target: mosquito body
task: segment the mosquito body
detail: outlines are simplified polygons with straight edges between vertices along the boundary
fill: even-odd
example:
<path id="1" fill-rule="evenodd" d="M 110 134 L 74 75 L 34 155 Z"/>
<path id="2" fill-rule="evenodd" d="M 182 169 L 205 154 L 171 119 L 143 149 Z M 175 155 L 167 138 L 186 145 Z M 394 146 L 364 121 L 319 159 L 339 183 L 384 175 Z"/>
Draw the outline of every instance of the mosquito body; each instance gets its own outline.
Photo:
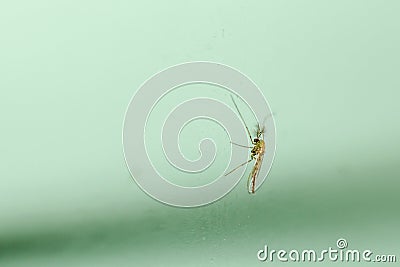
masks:
<path id="1" fill-rule="evenodd" d="M 255 143 L 254 146 L 251 151 L 251 156 L 254 160 L 255 158 L 255 163 L 249 176 L 248 181 L 247 188 L 248 186 L 248 191 L 252 193 L 255 193 L 255 185 L 256 179 L 258 176 L 262 163 L 265 151 L 265 143 L 263 139 L 254 138 Z"/>
<path id="2" fill-rule="evenodd" d="M 252 169 L 248 177 L 247 186 L 249 193 L 255 193 L 256 180 L 259 174 L 265 152 L 264 129 L 264 127 L 261 128 L 259 124 L 257 124 L 256 137 L 253 138 L 237 106 L 237 105 L 232 96 L 231 98 L 240 117 L 246 128 L 249 137 L 253 147 L 246 146 L 237 144 L 232 142 L 231 143 L 235 145 L 247 148 L 251 148 L 250 159 L 235 168 L 229 172 L 224 175 L 228 175 L 244 165 L 248 164 L 252 161 L 256 161 L 255 162 Z"/>

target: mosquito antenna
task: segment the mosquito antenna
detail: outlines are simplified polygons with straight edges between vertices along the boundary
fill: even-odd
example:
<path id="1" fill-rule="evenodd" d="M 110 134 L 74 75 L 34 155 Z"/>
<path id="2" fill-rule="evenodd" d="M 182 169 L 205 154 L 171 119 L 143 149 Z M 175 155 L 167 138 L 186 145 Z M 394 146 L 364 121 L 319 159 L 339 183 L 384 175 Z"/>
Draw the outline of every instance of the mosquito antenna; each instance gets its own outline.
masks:
<path id="1" fill-rule="evenodd" d="M 260 126 L 260 124 L 259 125 L 258 123 L 260 132 L 263 136 L 264 139 L 265 127 L 265 126 L 267 119 L 268 119 L 276 115 L 274 112 L 272 113 L 268 114 L 270 115 L 265 116 L 262 124 L 261 124 L 263 126 Z"/>
<path id="2" fill-rule="evenodd" d="M 238 108 L 236 103 L 232 95 L 230 95 L 233 102 L 238 113 L 239 114 L 242 121 L 245 126 L 246 129 L 250 139 L 251 143 L 253 143 L 253 140 L 250 132 L 240 111 Z"/>

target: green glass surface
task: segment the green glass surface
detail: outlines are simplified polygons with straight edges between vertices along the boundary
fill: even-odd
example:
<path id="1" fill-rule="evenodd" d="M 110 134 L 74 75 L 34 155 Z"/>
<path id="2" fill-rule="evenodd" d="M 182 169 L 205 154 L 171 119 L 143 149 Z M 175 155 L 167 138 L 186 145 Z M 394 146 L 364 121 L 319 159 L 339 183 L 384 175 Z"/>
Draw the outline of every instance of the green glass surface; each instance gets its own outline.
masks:
<path id="1" fill-rule="evenodd" d="M 266 244 L 275 249 L 322 249 L 335 246 L 337 238 L 346 238 L 351 249 L 367 249 L 383 254 L 395 254 L 400 261 L 399 167 L 400 69 L 400 1 L 156 1 L 1 1 L 0 6 L 0 118 L 1 125 L 0 162 L 0 266 L 225 266 L 310 265 L 306 263 L 259 262 L 257 252 Z M 266 181 L 254 197 L 246 192 L 245 178 L 232 192 L 218 202 L 199 208 L 187 209 L 170 207 L 153 200 L 137 186 L 126 168 L 122 148 L 122 126 L 126 107 L 139 86 L 154 73 L 172 65 L 197 60 L 220 62 L 240 70 L 252 79 L 262 90 L 275 114 L 277 145 L 275 161 Z M 392 266 L 396 265 L 374 263 L 373 266 Z M 350 266 L 364 263 L 341 263 Z M 200 134 L 194 127 L 188 130 Z M 326 261 L 320 265 L 336 264 Z"/>

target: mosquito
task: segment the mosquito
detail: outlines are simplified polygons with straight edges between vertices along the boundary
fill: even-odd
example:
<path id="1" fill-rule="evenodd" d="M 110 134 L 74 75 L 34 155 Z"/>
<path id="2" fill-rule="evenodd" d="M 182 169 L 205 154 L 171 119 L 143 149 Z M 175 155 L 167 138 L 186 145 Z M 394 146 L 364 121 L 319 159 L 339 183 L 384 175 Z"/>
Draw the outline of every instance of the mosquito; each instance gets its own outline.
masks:
<path id="1" fill-rule="evenodd" d="M 256 178 L 258 177 L 261 167 L 263 159 L 265 152 L 265 146 L 264 135 L 265 129 L 263 125 L 262 129 L 260 125 L 261 124 L 257 123 L 256 136 L 253 138 L 248 128 L 238 107 L 232 95 L 231 94 L 231 98 L 238 113 L 243 123 L 244 124 L 253 147 L 242 145 L 232 142 L 229 143 L 239 146 L 247 148 L 251 148 L 251 152 L 249 160 L 241 164 L 224 175 L 226 176 L 243 166 L 255 160 L 254 165 L 248 177 L 247 186 L 248 192 L 254 194 L 255 190 Z"/>

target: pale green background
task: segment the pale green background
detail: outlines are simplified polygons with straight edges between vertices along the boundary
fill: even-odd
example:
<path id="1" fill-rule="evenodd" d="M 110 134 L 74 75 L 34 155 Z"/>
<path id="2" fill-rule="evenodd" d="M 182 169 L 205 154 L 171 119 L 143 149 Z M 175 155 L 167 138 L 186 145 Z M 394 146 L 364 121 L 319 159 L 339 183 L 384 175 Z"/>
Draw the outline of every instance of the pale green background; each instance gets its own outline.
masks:
<path id="1" fill-rule="evenodd" d="M 346 238 L 351 248 L 370 249 L 377 253 L 400 255 L 399 169 L 400 25 L 400 1 L 238 1 L 1 1 L 0 6 L 0 111 L 1 116 L 0 169 L 0 266 L 226 266 L 273 265 L 257 262 L 256 253 L 266 243 L 276 249 L 323 249 L 334 245 L 339 236 Z M 277 141 L 276 160 L 267 181 L 255 196 L 249 196 L 241 185 L 219 202 L 202 208 L 182 209 L 162 205 L 144 194 L 130 177 L 124 162 L 121 139 L 123 116 L 130 99 L 141 83 L 153 74 L 170 65 L 193 60 L 217 61 L 234 67 L 251 77 L 263 91 L 276 115 Z"/>

